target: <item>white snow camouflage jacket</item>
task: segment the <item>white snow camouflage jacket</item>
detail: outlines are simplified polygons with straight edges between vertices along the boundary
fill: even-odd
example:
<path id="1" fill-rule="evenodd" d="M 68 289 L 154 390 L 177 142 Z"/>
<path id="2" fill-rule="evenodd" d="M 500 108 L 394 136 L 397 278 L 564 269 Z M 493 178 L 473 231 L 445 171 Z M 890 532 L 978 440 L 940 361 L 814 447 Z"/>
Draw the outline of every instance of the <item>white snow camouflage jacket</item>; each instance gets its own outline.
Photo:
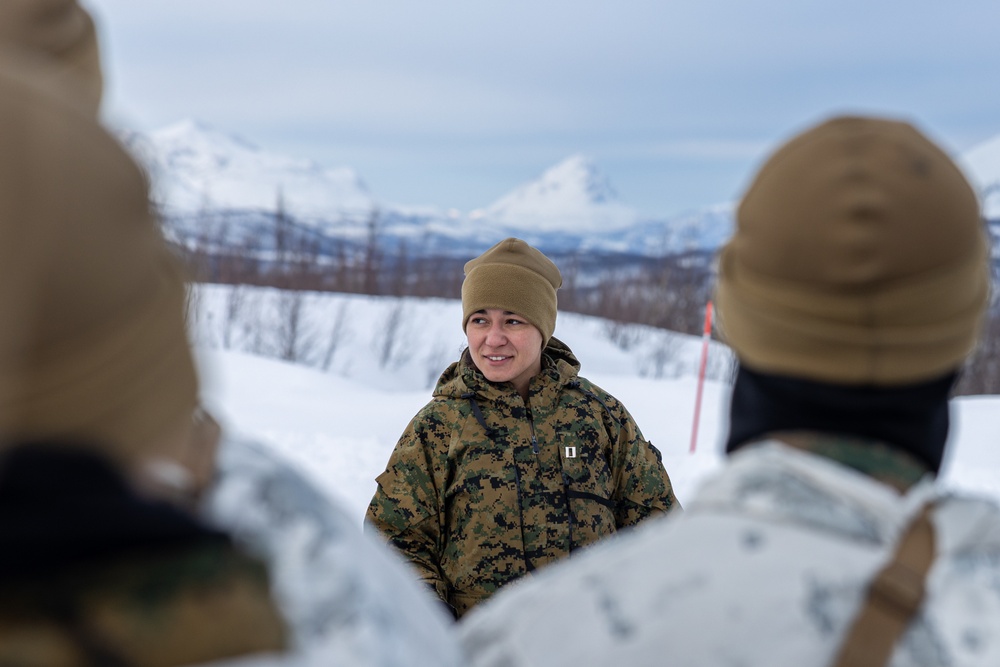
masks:
<path id="1" fill-rule="evenodd" d="M 401 559 L 388 548 L 362 533 L 360 518 L 354 519 L 291 466 L 259 444 L 227 438 L 220 449 L 219 477 L 203 508 L 209 518 L 269 563 L 275 597 L 291 629 L 294 646 L 292 654 L 249 657 L 224 662 L 229 667 L 306 667 L 340 665 L 363 667 L 459 667 L 464 664 L 451 620 L 443 613 L 434 597 L 418 584 Z"/>
<path id="2" fill-rule="evenodd" d="M 705 482 L 682 515 L 653 520 L 503 592 L 464 619 L 459 631 L 463 644 L 475 667 L 622 665 L 683 665 L 687 667 L 816 667 L 830 665 L 861 604 L 868 582 L 893 555 L 898 537 L 923 505 L 932 499 L 937 555 L 928 578 L 925 602 L 896 648 L 890 665 L 897 667 L 1000 665 L 1000 509 L 990 501 L 941 494 L 929 478 L 902 495 L 885 484 L 824 458 L 771 441 L 736 452 L 717 476 Z"/>

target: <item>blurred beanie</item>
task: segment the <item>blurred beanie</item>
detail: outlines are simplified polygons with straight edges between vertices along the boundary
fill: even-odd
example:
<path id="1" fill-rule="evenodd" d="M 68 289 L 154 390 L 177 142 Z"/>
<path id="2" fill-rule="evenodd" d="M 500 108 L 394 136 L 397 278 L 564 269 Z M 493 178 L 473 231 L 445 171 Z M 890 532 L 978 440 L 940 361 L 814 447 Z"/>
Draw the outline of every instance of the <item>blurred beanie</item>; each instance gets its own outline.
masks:
<path id="1" fill-rule="evenodd" d="M 31 74 L 0 58 L 0 446 L 30 439 L 89 443 L 128 463 L 162 453 L 149 451 L 150 443 L 191 415 L 197 401 L 197 381 L 184 323 L 185 293 L 182 273 L 151 214 L 145 178 L 116 141 L 88 114 L 65 98 L 35 84 Z"/>
<path id="2" fill-rule="evenodd" d="M 557 290 L 562 284 L 562 277 L 556 265 L 541 252 L 520 239 L 508 238 L 498 243 L 481 255 L 465 264 L 465 277 L 462 287 L 463 325 L 464 331 L 472 314 L 481 310 L 493 308 L 519 314 L 540 331 L 543 337 L 543 348 L 554 332 L 557 313 Z"/>
<path id="3" fill-rule="evenodd" d="M 778 149 L 761 167 L 738 208 L 735 234 L 721 251 L 716 297 L 722 334 L 745 366 L 756 371 L 842 385 L 898 386 L 932 379 L 957 369 L 975 345 L 989 294 L 988 244 L 975 193 L 949 157 L 911 125 L 898 121 L 861 117 L 837 117 L 808 130 Z"/>
<path id="4" fill-rule="evenodd" d="M 103 84 L 99 50 L 94 23 L 87 11 L 74 0 L 1 0 L 0 5 L 0 48 L 8 52 L 16 52 L 20 57 L 34 61 L 44 66 L 36 75 L 49 80 L 53 86 L 68 93 L 90 113 L 96 115 L 100 106 Z"/>

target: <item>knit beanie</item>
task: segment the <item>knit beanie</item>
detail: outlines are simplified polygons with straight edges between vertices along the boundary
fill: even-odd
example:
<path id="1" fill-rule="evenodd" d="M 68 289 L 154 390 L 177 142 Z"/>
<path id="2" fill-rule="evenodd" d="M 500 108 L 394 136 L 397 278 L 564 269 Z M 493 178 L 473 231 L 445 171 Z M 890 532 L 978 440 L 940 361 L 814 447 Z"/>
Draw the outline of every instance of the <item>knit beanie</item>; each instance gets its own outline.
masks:
<path id="1" fill-rule="evenodd" d="M 959 367 L 976 342 L 989 292 L 988 246 L 976 196 L 965 178 L 947 155 L 913 127 L 905 122 L 863 117 L 837 117 L 808 130 L 778 149 L 762 166 L 738 207 L 735 234 L 721 251 L 716 297 L 722 334 L 743 364 L 757 371 L 843 385 L 897 386 L 937 378 Z"/>
<path id="2" fill-rule="evenodd" d="M 151 214 L 145 177 L 114 139 L 91 116 L 65 98 L 35 85 L 32 74 L 0 59 L 0 446 L 19 440 L 50 440 L 89 443 L 127 464 L 171 453 L 150 451 L 150 443 L 191 414 L 197 403 L 197 381 L 184 323 L 185 291 L 182 273 Z"/>
<path id="3" fill-rule="evenodd" d="M 103 86 L 99 49 L 93 19 L 75 0 L 3 0 L 0 4 L 0 46 L 10 58 L 12 50 L 21 58 L 35 61 L 42 66 L 35 75 L 49 80 L 53 86 L 70 94 L 88 113 L 97 114 L 101 101 Z"/>
<path id="4" fill-rule="evenodd" d="M 463 326 L 464 331 L 472 314 L 480 310 L 495 308 L 519 314 L 540 331 L 543 338 L 543 348 L 554 332 L 557 313 L 557 290 L 562 284 L 562 277 L 556 265 L 542 253 L 522 240 L 514 238 L 508 238 L 495 245 L 478 257 L 464 264 L 465 278 L 462 286 Z"/>

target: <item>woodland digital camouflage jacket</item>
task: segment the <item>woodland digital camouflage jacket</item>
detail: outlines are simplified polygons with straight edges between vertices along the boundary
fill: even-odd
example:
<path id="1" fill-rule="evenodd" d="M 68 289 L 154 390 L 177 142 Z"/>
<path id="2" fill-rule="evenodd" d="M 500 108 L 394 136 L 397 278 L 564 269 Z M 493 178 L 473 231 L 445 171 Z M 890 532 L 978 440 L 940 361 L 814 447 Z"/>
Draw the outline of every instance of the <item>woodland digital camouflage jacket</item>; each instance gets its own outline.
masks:
<path id="1" fill-rule="evenodd" d="M 180 549 L 170 545 L 157 554 L 134 552 L 73 567 L 43 580 L 28 579 L 4 586 L 0 602 L 0 664 L 39 667 L 91 667 L 95 665 L 168 666 L 200 664 L 244 656 L 274 655 L 287 647 L 286 626 L 270 594 L 269 578 L 262 564 L 227 545 L 206 545 Z M 60 523 L 52 529 L 75 533 Z"/>
<path id="2" fill-rule="evenodd" d="M 509 383 L 491 383 L 472 365 L 467 353 L 442 374 L 431 401 L 413 419 L 395 447 L 368 510 L 367 519 L 418 569 L 420 575 L 459 616 L 507 583 L 618 530 L 678 506 L 658 450 L 648 443 L 621 402 L 577 374 L 580 364 L 565 345 L 553 337 L 543 353 L 542 372 L 530 381 L 528 405 Z"/>

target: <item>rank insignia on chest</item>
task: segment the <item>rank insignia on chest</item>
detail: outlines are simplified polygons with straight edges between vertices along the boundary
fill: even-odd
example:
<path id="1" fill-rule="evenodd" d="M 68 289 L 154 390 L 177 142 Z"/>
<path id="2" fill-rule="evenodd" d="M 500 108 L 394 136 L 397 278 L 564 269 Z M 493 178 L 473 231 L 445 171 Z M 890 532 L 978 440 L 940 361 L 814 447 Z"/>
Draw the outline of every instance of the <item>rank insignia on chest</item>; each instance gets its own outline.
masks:
<path id="1" fill-rule="evenodd" d="M 566 458 L 576 458 L 577 454 L 576 450 L 576 446 L 566 446 L 564 449 Z"/>

